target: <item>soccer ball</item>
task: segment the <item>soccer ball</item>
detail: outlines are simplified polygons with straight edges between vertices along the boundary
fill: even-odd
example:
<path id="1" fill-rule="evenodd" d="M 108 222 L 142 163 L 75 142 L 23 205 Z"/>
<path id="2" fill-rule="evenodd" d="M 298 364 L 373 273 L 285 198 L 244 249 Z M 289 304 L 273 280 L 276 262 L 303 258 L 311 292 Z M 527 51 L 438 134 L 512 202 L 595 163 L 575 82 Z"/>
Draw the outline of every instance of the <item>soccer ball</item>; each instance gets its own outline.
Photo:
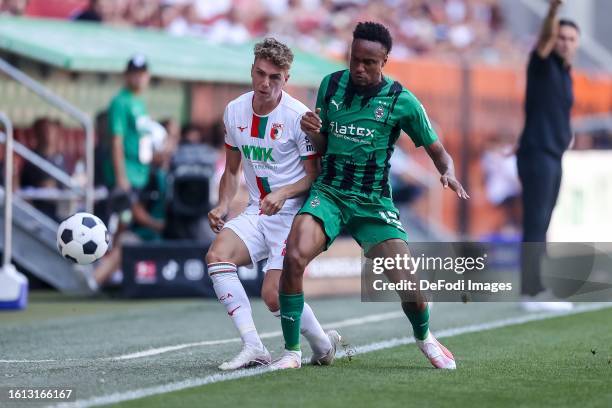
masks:
<path id="1" fill-rule="evenodd" d="M 74 262 L 82 265 L 91 263 L 102 257 L 107 252 L 109 245 L 109 234 L 105 225 L 99 218 L 91 214 L 82 212 L 83 213 L 77 213 L 64 220 L 59 226 L 57 233 L 57 244 L 60 254 L 65 258 Z"/>

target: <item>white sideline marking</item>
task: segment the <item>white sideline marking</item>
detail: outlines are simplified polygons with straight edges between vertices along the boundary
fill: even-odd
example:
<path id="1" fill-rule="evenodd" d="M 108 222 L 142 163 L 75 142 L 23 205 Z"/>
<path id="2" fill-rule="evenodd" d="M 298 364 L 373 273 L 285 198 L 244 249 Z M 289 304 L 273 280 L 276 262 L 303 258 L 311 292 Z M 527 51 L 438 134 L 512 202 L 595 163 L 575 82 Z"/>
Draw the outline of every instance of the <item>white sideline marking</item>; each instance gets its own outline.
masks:
<path id="1" fill-rule="evenodd" d="M 111 357 L 100 358 L 91 360 L 105 360 L 118 361 L 135 359 L 153 356 L 194 347 L 212 346 L 233 343 L 238 343 L 242 340 L 238 337 L 232 338 L 188 343 L 149 349 L 142 351 Z M 368 315 L 358 318 L 352 318 L 325 324 L 322 326 L 327 329 L 332 328 L 340 328 L 384 321 L 404 317 L 404 313 L 399 311 Z M 82 361 L 88 359 L 80 359 L 60 360 L 47 359 L 43 360 L 0 360 L 0 363 L 39 363 L 52 362 L 75 361 Z M 265 332 L 260 334 L 260 338 L 264 339 L 282 336 L 282 331 Z"/>
<path id="2" fill-rule="evenodd" d="M 213 383 L 254 376 L 270 372 L 269 368 L 260 368 L 241 370 L 228 373 L 219 373 L 200 378 L 196 378 L 150 387 L 80 400 L 70 403 L 65 403 L 49 406 L 51 408 L 85 408 L 111 404 L 172 392 L 205 385 Z M 442 330 L 436 332 L 436 337 L 442 338 L 512 326 L 530 322 L 565 316 L 612 307 L 612 304 L 597 304 L 580 305 L 568 312 L 562 312 L 531 314 L 472 325 Z M 402 337 L 355 347 L 355 354 L 361 354 L 385 349 L 407 344 L 414 343 L 414 337 Z M 347 353 L 343 351 L 337 354 L 340 358 L 345 357 Z"/>
<path id="3" fill-rule="evenodd" d="M 122 360 L 127 360 L 148 357 L 165 353 L 193 347 L 209 346 L 218 345 L 236 342 L 241 342 L 240 337 L 235 338 L 196 342 L 158 348 L 107 358 L 108 359 L 117 361 Z M 353 318 L 330 323 L 322 325 L 325 328 L 339 328 L 360 325 L 368 323 L 377 322 L 399 318 L 405 316 L 403 312 L 390 312 L 388 313 L 374 314 L 359 318 Z M 282 331 L 273 331 L 271 332 L 265 332 L 260 334 L 260 338 L 264 339 L 282 336 Z"/>
<path id="4" fill-rule="evenodd" d="M 50 359 L 47 359 L 43 360 L 0 360 L 0 363 L 38 363 L 53 362 L 57 362 L 57 360 Z"/>

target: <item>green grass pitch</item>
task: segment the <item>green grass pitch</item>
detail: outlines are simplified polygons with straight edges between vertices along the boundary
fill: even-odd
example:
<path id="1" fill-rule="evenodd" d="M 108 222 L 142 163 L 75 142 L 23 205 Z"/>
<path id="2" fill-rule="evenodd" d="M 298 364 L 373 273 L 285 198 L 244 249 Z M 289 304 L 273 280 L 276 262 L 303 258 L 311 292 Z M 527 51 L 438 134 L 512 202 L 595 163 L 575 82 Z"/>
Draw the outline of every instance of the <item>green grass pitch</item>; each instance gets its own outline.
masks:
<path id="1" fill-rule="evenodd" d="M 457 357 L 458 368 L 454 373 L 432 369 L 413 343 L 340 359 L 331 367 L 304 367 L 299 370 L 261 374 L 230 380 L 218 375 L 217 364 L 233 355 L 240 348 L 234 330 L 218 302 L 197 300 L 125 302 L 105 299 L 90 301 L 35 294 L 26 313 L 0 313 L 0 387 L 21 386 L 69 386 L 74 388 L 80 406 L 96 406 L 119 400 L 117 407 L 214 407 L 235 405 L 253 407 L 299 406 L 314 407 L 362 407 L 407 406 L 430 407 L 612 407 L 612 307 L 564 316 L 547 316 L 542 320 L 482 331 L 472 331 L 442 339 Z M 356 298 L 312 300 L 310 304 L 324 324 L 341 325 L 340 330 L 352 345 L 359 347 L 411 335 L 411 329 L 395 303 L 362 303 Z M 433 333 L 524 316 L 515 304 L 440 304 L 432 309 Z M 273 355 L 279 355 L 282 347 L 278 321 L 270 315 L 260 301 L 253 301 L 256 323 Z M 171 392 L 174 386 L 203 379 L 226 380 Z M 156 395 L 136 399 L 146 389 L 157 389 Z"/>

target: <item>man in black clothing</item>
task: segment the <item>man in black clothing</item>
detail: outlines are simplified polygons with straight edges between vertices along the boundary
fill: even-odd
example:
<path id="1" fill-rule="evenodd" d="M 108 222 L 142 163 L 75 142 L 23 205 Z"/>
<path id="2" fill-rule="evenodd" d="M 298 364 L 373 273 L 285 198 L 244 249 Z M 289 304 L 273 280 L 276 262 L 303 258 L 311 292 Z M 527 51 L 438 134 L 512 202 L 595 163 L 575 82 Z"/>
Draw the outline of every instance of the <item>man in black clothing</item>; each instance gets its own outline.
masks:
<path id="1" fill-rule="evenodd" d="M 570 113 L 574 100 L 571 73 L 571 65 L 577 51 L 579 40 L 579 27 L 570 20 L 557 20 L 557 13 L 564 0 L 551 0 L 548 14 L 544 22 L 537 44 L 530 57 L 527 72 L 527 84 L 525 108 L 526 116 L 524 129 L 521 137 L 517 154 L 519 175 L 523 188 L 523 240 L 524 244 L 521 258 L 523 305 L 525 309 L 530 311 L 549 310 L 565 310 L 573 307 L 569 302 L 546 302 L 548 294 L 544 294 L 540 273 L 540 264 L 545 244 L 531 244 L 546 242 L 546 235 L 559 192 L 562 172 L 562 156 L 572 140 L 572 134 L 570 126 Z"/>

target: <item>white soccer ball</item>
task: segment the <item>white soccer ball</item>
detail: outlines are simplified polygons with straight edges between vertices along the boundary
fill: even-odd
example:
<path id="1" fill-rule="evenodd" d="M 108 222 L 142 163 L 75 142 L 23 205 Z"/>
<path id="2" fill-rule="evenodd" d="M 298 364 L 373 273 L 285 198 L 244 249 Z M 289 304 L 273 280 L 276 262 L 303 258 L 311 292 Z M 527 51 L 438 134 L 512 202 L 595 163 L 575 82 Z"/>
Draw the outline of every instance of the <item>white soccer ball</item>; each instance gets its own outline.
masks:
<path id="1" fill-rule="evenodd" d="M 89 264 L 99 259 L 107 252 L 109 245 L 109 234 L 105 225 L 98 217 L 88 213 L 81 212 L 73 215 L 66 219 L 60 224 L 57 233 L 57 244 L 60 254 L 65 258 L 81 265 Z"/>

